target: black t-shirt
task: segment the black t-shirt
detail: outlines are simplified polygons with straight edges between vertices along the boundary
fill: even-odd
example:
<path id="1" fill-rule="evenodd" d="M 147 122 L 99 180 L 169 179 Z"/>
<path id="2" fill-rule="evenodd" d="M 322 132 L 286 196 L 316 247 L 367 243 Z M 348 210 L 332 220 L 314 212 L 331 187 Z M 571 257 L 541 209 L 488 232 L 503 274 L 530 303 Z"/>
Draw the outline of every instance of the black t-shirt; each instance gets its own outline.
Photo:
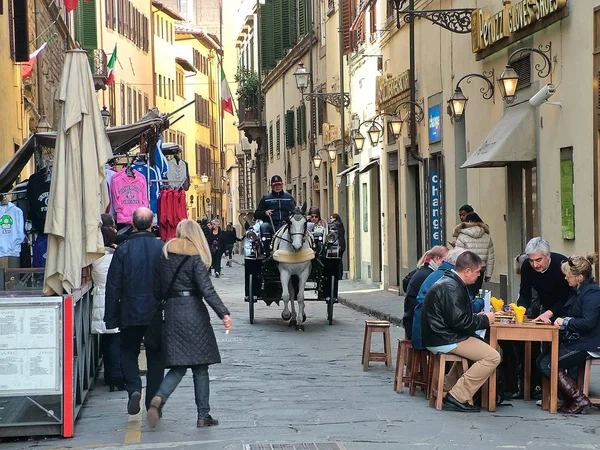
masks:
<path id="1" fill-rule="evenodd" d="M 40 233 L 43 233 L 47 214 L 50 186 L 50 179 L 46 180 L 47 176 L 46 172 L 42 171 L 35 174 L 30 177 L 27 186 L 27 200 L 29 208 L 29 219 L 30 217 L 34 229 Z"/>

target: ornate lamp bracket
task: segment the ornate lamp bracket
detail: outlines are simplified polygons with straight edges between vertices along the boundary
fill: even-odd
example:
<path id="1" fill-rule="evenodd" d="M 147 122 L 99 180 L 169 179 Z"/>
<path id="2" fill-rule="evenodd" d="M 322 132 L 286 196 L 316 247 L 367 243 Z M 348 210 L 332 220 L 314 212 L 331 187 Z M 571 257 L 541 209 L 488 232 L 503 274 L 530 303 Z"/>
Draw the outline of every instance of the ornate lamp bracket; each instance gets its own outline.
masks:
<path id="1" fill-rule="evenodd" d="M 552 72 L 552 64 L 551 43 L 545 45 L 541 44 L 538 48 L 530 47 L 520 48 L 511 53 L 507 61 L 507 66 L 511 66 L 514 61 L 520 59 L 527 53 L 536 53 L 542 56 L 543 60 L 543 63 L 536 63 L 534 67 L 540 78 L 547 78 Z"/>
<path id="2" fill-rule="evenodd" d="M 426 10 L 411 10 L 400 12 L 399 10 L 397 14 L 404 14 L 404 22 L 409 23 L 416 18 L 423 18 L 445 29 L 455 33 L 464 34 L 471 33 L 471 13 L 475 10 L 472 8 L 462 8 L 460 9 Z"/>
<path id="3" fill-rule="evenodd" d="M 344 107 L 348 107 L 350 103 L 350 97 L 349 93 L 309 93 L 304 95 L 304 97 L 309 99 L 311 98 L 320 99 L 327 103 L 339 108 L 343 105 Z"/>
<path id="4" fill-rule="evenodd" d="M 477 74 L 475 73 L 466 75 L 461 78 L 456 85 L 456 89 L 459 89 L 461 82 L 466 81 L 466 83 L 470 84 L 473 78 L 479 78 L 485 81 L 486 83 L 485 87 L 480 88 L 480 92 L 483 98 L 487 100 L 491 99 L 494 95 L 495 90 L 494 87 L 494 68 L 489 71 L 484 71 L 483 74 Z"/>

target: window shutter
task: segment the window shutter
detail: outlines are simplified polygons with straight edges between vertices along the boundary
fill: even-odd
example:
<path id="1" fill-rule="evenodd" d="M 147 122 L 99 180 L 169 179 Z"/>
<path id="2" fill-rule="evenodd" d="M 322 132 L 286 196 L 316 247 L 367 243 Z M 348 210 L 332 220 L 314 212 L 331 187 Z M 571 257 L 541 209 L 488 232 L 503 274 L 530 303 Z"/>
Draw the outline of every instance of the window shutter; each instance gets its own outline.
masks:
<path id="1" fill-rule="evenodd" d="M 273 0 L 273 13 L 274 17 L 273 30 L 275 36 L 273 44 L 274 44 L 274 57 L 275 61 L 279 60 L 284 57 L 283 43 L 284 39 L 283 34 L 283 27 L 282 29 L 283 21 L 283 15 L 282 4 L 284 0 Z"/>
<path id="2" fill-rule="evenodd" d="M 119 34 L 123 34 L 123 0 L 116 0 L 117 2 L 117 29 Z"/>
<path id="3" fill-rule="evenodd" d="M 76 38 L 81 44 L 82 48 L 89 51 L 97 48 L 96 12 L 96 0 L 89 0 L 89 3 L 81 2 L 76 10 Z"/>
<path id="4" fill-rule="evenodd" d="M 115 8 L 115 0 L 110 0 L 111 4 L 111 14 L 112 18 L 111 29 L 115 30 L 117 25 L 117 20 Z"/>
<path id="5" fill-rule="evenodd" d="M 265 4 L 260 6 L 260 14 L 261 12 L 260 20 L 261 56 L 261 68 L 263 72 L 269 71 L 275 67 L 274 42 L 274 35 L 273 28 L 274 24 L 273 7 L 272 0 L 266 0 Z"/>
<path id="6" fill-rule="evenodd" d="M 326 108 L 324 100 L 320 97 L 317 101 L 318 123 L 318 135 L 322 135 L 323 126 L 325 122 L 325 114 Z M 323 92 L 322 88 L 319 92 Z"/>
<path id="7" fill-rule="evenodd" d="M 274 144 L 273 137 L 273 127 L 272 122 L 269 127 L 269 150 L 270 156 L 272 159 L 273 155 L 273 142 Z"/>
<path id="8" fill-rule="evenodd" d="M 112 23 L 111 10 L 110 3 L 111 5 L 111 0 L 105 0 L 105 26 L 110 29 Z"/>
<path id="9" fill-rule="evenodd" d="M 295 146 L 294 123 L 294 110 L 287 110 L 285 118 L 285 130 L 286 144 L 286 148 L 291 148 Z"/>
<path id="10" fill-rule="evenodd" d="M 283 55 L 287 54 L 287 50 L 291 49 L 295 45 L 296 41 L 295 37 L 296 35 L 294 28 L 295 24 L 295 20 L 293 18 L 295 14 L 293 0 L 282 0 L 282 16 L 281 14 L 282 21 L 282 33 L 281 35 L 282 39 Z"/>
<path id="11" fill-rule="evenodd" d="M 298 0 L 298 35 L 303 36 L 309 33 L 311 18 L 310 8 L 308 0 Z"/>
<path id="12" fill-rule="evenodd" d="M 297 19 L 296 4 L 296 0 L 287 0 L 288 4 L 287 6 L 288 10 L 289 18 L 289 30 L 290 44 L 291 42 L 290 48 L 293 48 L 297 42 L 297 35 L 298 37 L 297 28 Z M 253 43 L 254 42 L 250 41 L 250 54 L 253 54 Z M 251 58 L 251 63 L 253 62 Z"/>
<path id="13" fill-rule="evenodd" d="M 306 105 L 302 103 L 301 108 L 302 118 L 301 122 L 302 130 L 302 143 L 306 143 L 307 141 L 307 124 L 306 109 Z"/>
<path id="14" fill-rule="evenodd" d="M 281 150 L 281 129 L 280 120 L 278 119 L 276 123 L 276 151 L 278 155 L 280 154 Z"/>
<path id="15" fill-rule="evenodd" d="M 343 43 L 343 54 L 345 55 L 349 54 L 352 50 L 352 34 L 353 34 L 350 30 L 352 24 L 353 14 L 353 4 L 354 0 L 342 0 L 341 12 L 342 16 Z"/>
<path id="16" fill-rule="evenodd" d="M 301 111 L 302 111 L 300 106 L 299 106 L 296 111 L 296 123 L 297 143 L 298 145 L 302 145 L 302 127 L 301 118 L 302 114 Z"/>

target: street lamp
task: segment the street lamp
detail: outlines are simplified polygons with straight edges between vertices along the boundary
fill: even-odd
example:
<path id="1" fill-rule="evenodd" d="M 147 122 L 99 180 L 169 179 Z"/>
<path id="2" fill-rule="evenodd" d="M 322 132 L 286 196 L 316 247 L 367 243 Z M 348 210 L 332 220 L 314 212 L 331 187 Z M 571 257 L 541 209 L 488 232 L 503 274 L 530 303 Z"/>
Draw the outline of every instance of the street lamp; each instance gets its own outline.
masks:
<path id="1" fill-rule="evenodd" d="M 322 158 L 320 155 L 320 153 L 327 151 L 329 160 L 332 164 L 335 160 L 337 155 L 337 151 L 334 145 L 330 143 L 330 146 L 326 149 L 322 149 L 318 150 L 313 158 L 313 163 L 314 167 L 318 170 L 321 166 L 322 162 Z"/>
<path id="2" fill-rule="evenodd" d="M 544 47 L 536 48 L 528 47 L 515 50 L 508 58 L 506 67 L 498 79 L 499 87 L 503 98 L 507 104 L 513 103 L 516 98 L 516 92 L 520 76 L 518 74 L 511 65 L 514 61 L 519 59 L 527 53 L 536 53 L 542 56 L 544 60 L 544 64 L 536 64 L 535 67 L 540 78 L 545 78 L 552 73 L 552 60 L 545 54 L 551 52 L 551 46 L 550 44 Z M 541 49 L 545 47 L 545 51 Z"/>
<path id="3" fill-rule="evenodd" d="M 111 115 L 106 106 L 103 106 L 101 113 L 102 118 L 105 128 L 109 126 L 110 120 Z"/>
<path id="4" fill-rule="evenodd" d="M 301 60 L 297 69 L 293 74 L 296 80 L 296 85 L 302 94 L 304 94 L 304 92 L 307 88 L 309 83 L 310 73 L 304 66 L 304 64 Z"/>
<path id="5" fill-rule="evenodd" d="M 40 119 L 37 124 L 36 131 L 41 132 L 47 132 L 52 131 L 52 126 L 48 121 L 45 115 L 42 115 Z"/>
<path id="6" fill-rule="evenodd" d="M 353 138 L 357 153 L 361 152 L 364 146 L 365 138 L 360 131 L 357 130 L 356 134 Z"/>
<path id="7" fill-rule="evenodd" d="M 207 183 L 209 181 L 209 177 L 205 174 L 202 174 L 200 178 L 202 183 Z"/>
<path id="8" fill-rule="evenodd" d="M 454 92 L 448 101 L 448 112 L 450 116 L 454 118 L 455 121 L 461 121 L 464 117 L 464 113 L 468 99 L 464 94 L 460 86 L 461 82 L 465 81 L 470 84 L 472 78 L 479 78 L 486 81 L 486 86 L 481 88 L 480 91 L 484 99 L 488 100 L 494 96 L 494 85 L 490 78 L 493 80 L 494 73 L 493 70 L 490 72 L 484 72 L 483 75 L 477 74 L 469 74 L 462 77 L 457 84 Z"/>

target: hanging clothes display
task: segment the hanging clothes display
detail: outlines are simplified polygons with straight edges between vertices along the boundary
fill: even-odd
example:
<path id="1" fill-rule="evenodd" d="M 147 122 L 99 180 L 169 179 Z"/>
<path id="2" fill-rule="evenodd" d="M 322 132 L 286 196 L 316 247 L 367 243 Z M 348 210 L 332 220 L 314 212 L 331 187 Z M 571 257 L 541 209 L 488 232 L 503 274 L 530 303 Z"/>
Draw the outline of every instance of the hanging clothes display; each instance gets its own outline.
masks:
<path id="1" fill-rule="evenodd" d="M 168 162 L 162 150 L 162 142 L 163 142 L 160 136 L 154 148 L 154 163 L 153 167 L 155 168 L 159 175 L 161 180 L 166 180 L 168 176 L 168 171 L 169 167 Z"/>
<path id="2" fill-rule="evenodd" d="M 133 212 L 139 207 L 149 207 L 148 196 L 148 185 L 145 177 L 140 173 L 128 166 L 112 176 L 111 183 L 111 199 L 117 218 L 117 224 L 127 224 L 131 223 Z"/>
<path id="3" fill-rule="evenodd" d="M 32 223 L 33 229 L 40 233 L 43 233 L 45 225 L 48 208 L 48 204 L 51 180 L 51 173 L 48 168 L 32 175 L 29 179 L 27 185 L 27 198 L 29 213 L 29 217 Z"/>
<path id="4" fill-rule="evenodd" d="M 177 189 L 182 188 L 186 190 L 189 189 L 189 172 L 187 162 L 186 162 L 176 156 L 168 162 L 168 176 L 169 184 L 172 188 Z"/>
<path id="5" fill-rule="evenodd" d="M 0 258 L 7 257 L 20 257 L 21 251 L 21 244 L 25 239 L 24 220 L 23 211 L 11 202 L 4 203 L 0 204 Z"/>
<path id="6" fill-rule="evenodd" d="M 33 245 L 32 267 L 39 268 L 45 268 L 47 256 L 48 238 L 47 234 L 39 234 Z"/>
<path id="7" fill-rule="evenodd" d="M 160 188 L 160 182 L 155 180 L 162 180 L 162 177 L 160 177 L 159 173 L 154 167 L 150 167 L 143 161 L 137 161 L 131 166 L 134 170 L 142 174 L 145 178 L 147 183 L 150 183 L 149 190 L 150 193 L 149 204 L 150 209 L 156 214 L 158 210 L 158 199 Z"/>
<path id="8" fill-rule="evenodd" d="M 176 232 L 176 228 L 180 221 L 187 219 L 187 210 L 186 195 L 184 190 L 177 190 L 170 188 L 161 191 L 158 203 L 159 230 L 161 239 L 165 242 L 175 237 Z"/>
<path id="9" fill-rule="evenodd" d="M 105 164 L 105 172 L 106 182 L 108 187 L 109 197 L 109 203 L 107 207 L 105 212 L 110 214 L 114 216 L 114 208 L 112 204 L 110 183 L 112 179 L 113 175 L 117 173 L 117 171 L 108 164 Z"/>

